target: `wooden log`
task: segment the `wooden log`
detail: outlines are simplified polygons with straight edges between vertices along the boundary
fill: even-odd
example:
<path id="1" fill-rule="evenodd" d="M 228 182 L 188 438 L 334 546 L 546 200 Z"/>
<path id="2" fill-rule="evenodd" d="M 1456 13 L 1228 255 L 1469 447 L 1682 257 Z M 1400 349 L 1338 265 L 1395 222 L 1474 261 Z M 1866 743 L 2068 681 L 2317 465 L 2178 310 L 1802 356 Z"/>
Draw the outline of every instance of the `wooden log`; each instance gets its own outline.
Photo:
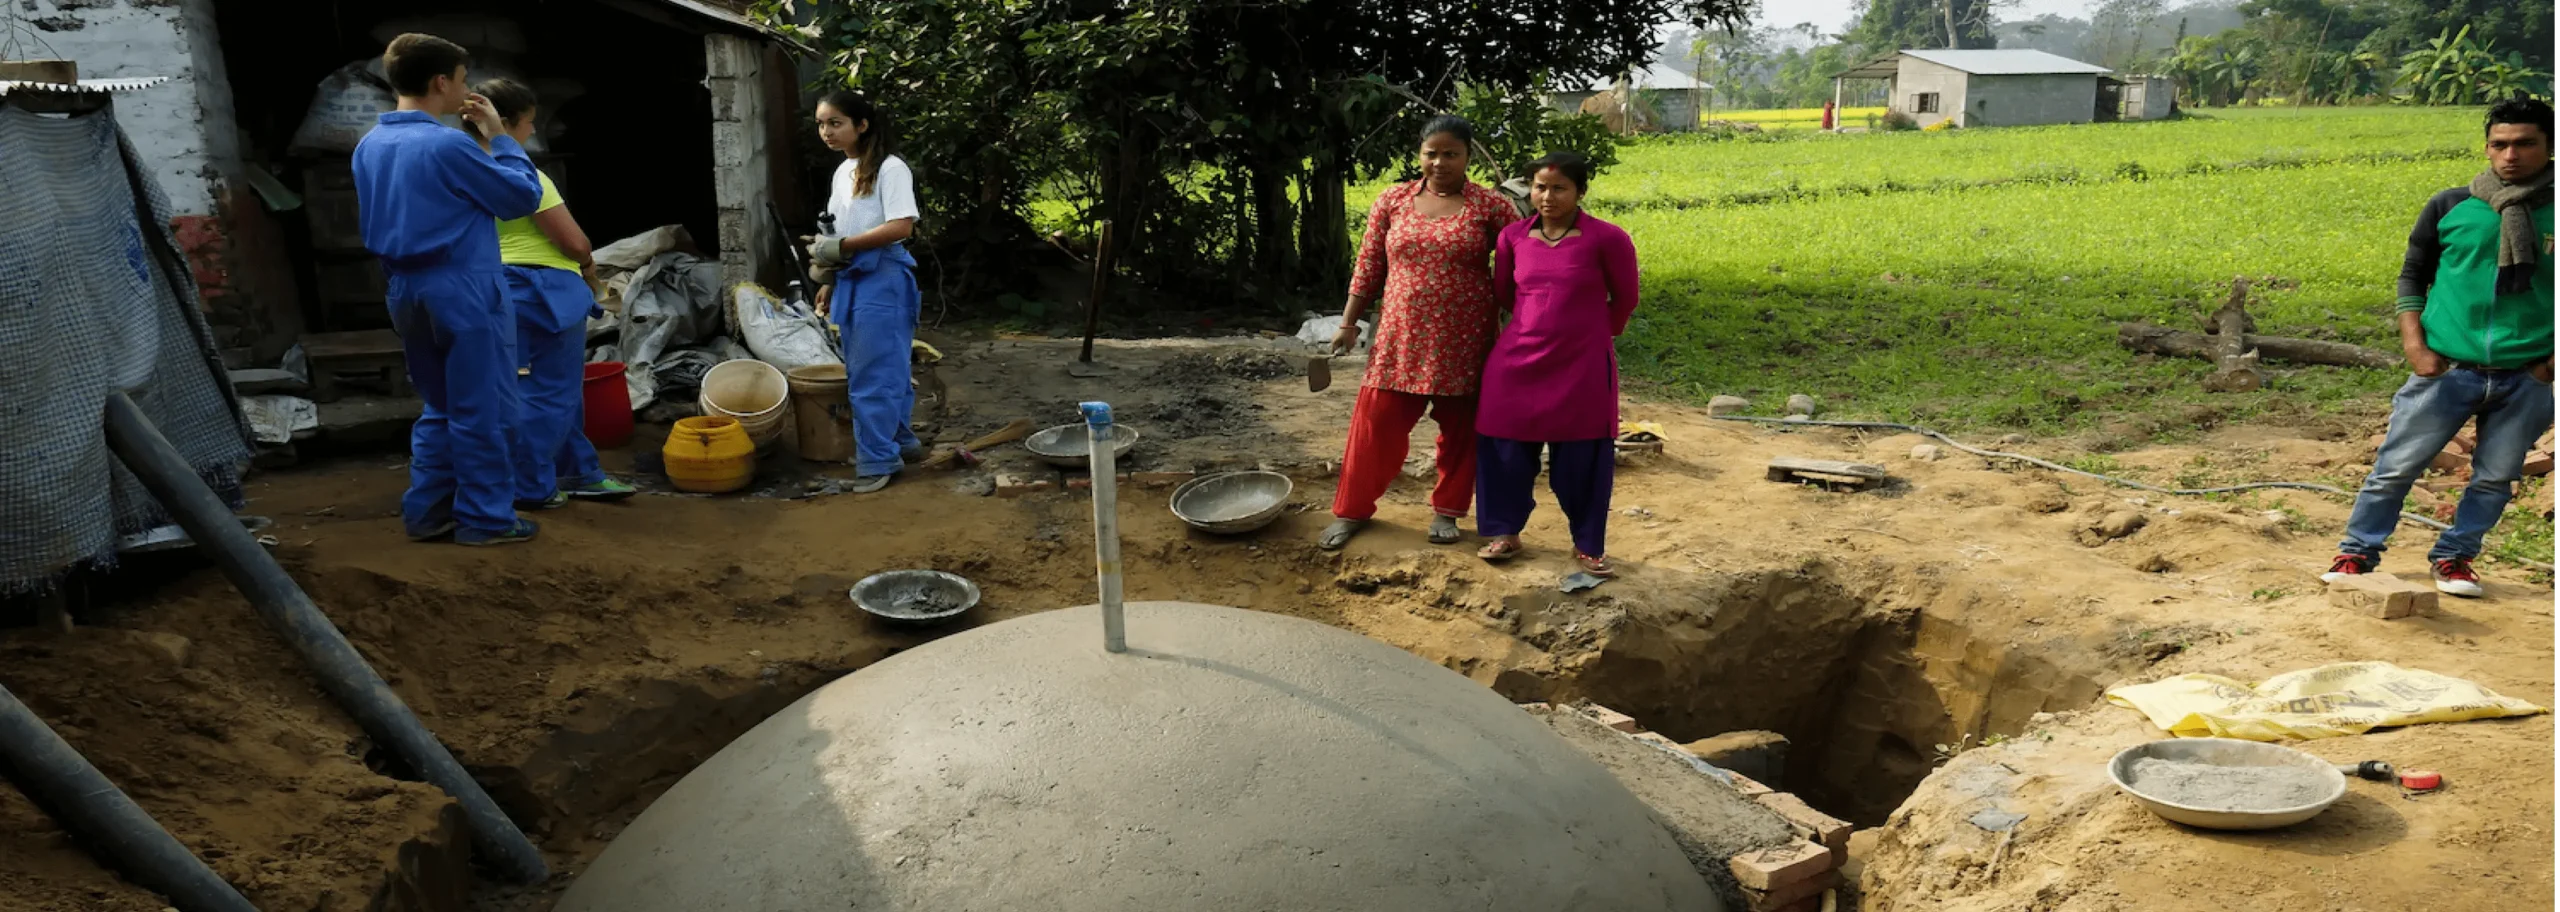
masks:
<path id="1" fill-rule="evenodd" d="M 2225 303 L 2212 317 L 2215 326 L 2214 351 L 2216 371 L 2204 381 L 2205 389 L 2218 392 L 2241 392 L 2262 389 L 2265 384 L 2265 374 L 2260 368 L 2260 352 L 2247 344 L 2248 334 L 2256 326 L 2245 310 L 2249 282 L 2244 276 L 2233 280 L 2231 291 Z"/>
<path id="2" fill-rule="evenodd" d="M 2404 366 L 2399 355 L 2352 344 L 2286 337 L 2251 334 L 2245 338 L 2245 346 L 2259 351 L 2263 358 L 2294 363 L 2388 369 Z M 2144 323 L 2126 323 L 2119 326 L 2119 345 L 2133 351 L 2170 356 L 2214 359 L 2216 340 L 2213 335 L 2181 331 Z"/>

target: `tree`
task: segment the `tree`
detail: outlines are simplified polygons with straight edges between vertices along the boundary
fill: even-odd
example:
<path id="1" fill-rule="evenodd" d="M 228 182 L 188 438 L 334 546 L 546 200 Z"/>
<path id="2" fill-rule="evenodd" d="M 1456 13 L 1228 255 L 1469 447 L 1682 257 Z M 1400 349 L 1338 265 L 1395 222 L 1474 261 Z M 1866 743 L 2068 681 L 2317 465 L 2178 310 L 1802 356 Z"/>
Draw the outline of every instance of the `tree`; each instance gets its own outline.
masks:
<path id="1" fill-rule="evenodd" d="M 844 84 L 873 94 L 902 118 L 924 193 L 938 216 L 924 243 L 954 254 L 989 283 L 1019 282 L 1033 195 L 1076 203 L 1078 226 L 1108 218 L 1128 272 L 1159 291 L 1186 294 L 1340 288 L 1348 259 L 1343 193 L 1348 181 L 1410 160 L 1410 133 L 1424 116 L 1468 102 L 1502 114 L 1505 147 L 1549 128 L 1543 116 L 1522 123 L 1546 80 L 1587 80 L 1648 59 L 1659 23 L 1678 20 L 1693 28 L 1740 23 L 1743 0 L 1586 0 L 1568 16 L 1534 0 L 1493 0 L 1461 5 L 1405 0 L 873 0 L 813 5 L 799 34 L 832 64 L 819 89 Z M 793 0 L 759 0 L 756 11 L 771 23 L 793 20 Z"/>
<path id="2" fill-rule="evenodd" d="M 1951 48 L 1988 48 L 1996 45 L 1992 33 L 1994 0 L 1870 0 L 1857 25 L 1846 38 L 1868 57 L 1906 49 Z"/>

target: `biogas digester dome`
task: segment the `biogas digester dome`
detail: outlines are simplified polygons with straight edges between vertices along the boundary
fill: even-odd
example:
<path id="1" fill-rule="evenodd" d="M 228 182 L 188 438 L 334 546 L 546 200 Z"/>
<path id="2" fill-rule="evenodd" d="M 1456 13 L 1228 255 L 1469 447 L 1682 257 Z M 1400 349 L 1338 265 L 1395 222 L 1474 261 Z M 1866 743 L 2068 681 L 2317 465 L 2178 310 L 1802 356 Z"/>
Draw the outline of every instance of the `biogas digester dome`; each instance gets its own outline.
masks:
<path id="1" fill-rule="evenodd" d="M 1461 676 L 1368 638 L 1305 620 L 1186 602 L 1126 605 L 1129 652 L 1106 653 L 1095 606 L 1031 615 L 958 634 L 897 655 L 819 689 L 732 742 L 642 813 L 565 893 L 557 912 L 839 912 L 843 910 L 1137 912 L 1220 910 L 1718 912 L 1721 904 L 1646 808 L 1609 774 L 1515 706 Z"/>

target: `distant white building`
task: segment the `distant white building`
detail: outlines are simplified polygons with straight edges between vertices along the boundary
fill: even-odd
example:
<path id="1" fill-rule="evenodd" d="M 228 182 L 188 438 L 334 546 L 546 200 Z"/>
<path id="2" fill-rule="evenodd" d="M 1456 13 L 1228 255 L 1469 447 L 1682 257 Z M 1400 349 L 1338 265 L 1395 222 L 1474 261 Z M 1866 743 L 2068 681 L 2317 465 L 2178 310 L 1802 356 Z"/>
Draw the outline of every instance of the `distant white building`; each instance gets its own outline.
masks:
<path id="1" fill-rule="evenodd" d="M 1923 128 L 1946 120 L 1963 127 L 2082 123 L 2118 119 L 2122 82 L 2113 78 L 2108 68 L 2035 50 L 1903 50 L 1835 74 L 1835 88 L 1850 78 L 1887 81 L 1889 110 L 1906 114 Z"/>
<path id="2" fill-rule="evenodd" d="M 1659 129 L 1671 131 L 1694 131 L 1700 123 L 1705 92 L 1709 87 L 1691 75 L 1665 64 L 1655 63 L 1624 74 L 1630 85 L 1650 106 L 1659 119 Z M 1597 95 L 1615 90 L 1618 77 L 1595 79 L 1576 90 L 1552 91 L 1546 96 L 1549 106 L 1560 113 L 1571 114 L 1581 112 L 1586 101 Z"/>

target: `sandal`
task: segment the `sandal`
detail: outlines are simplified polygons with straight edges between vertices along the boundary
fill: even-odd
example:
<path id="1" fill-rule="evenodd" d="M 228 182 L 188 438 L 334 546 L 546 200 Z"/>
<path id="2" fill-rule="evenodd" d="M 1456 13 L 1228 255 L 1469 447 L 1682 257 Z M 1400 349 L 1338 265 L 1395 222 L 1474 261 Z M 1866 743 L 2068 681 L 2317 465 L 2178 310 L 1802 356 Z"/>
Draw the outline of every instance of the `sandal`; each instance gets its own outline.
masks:
<path id="1" fill-rule="evenodd" d="M 1338 519 L 1321 533 L 1318 543 L 1319 549 L 1327 551 L 1341 550 L 1367 524 L 1367 520 Z"/>
<path id="2" fill-rule="evenodd" d="M 1453 544 L 1459 541 L 1462 534 L 1455 518 L 1446 516 L 1435 515 L 1428 528 L 1428 539 L 1432 544 L 1443 545 Z"/>
<path id="3" fill-rule="evenodd" d="M 1495 538 L 1476 553 L 1479 558 L 1491 563 L 1501 563 L 1519 556 L 1522 551 L 1522 546 L 1517 536 L 1501 536 Z"/>
<path id="4" fill-rule="evenodd" d="M 1575 558 L 1583 571 L 1597 577 L 1610 578 L 1616 575 L 1615 567 L 1604 557 L 1595 557 L 1576 551 Z"/>

